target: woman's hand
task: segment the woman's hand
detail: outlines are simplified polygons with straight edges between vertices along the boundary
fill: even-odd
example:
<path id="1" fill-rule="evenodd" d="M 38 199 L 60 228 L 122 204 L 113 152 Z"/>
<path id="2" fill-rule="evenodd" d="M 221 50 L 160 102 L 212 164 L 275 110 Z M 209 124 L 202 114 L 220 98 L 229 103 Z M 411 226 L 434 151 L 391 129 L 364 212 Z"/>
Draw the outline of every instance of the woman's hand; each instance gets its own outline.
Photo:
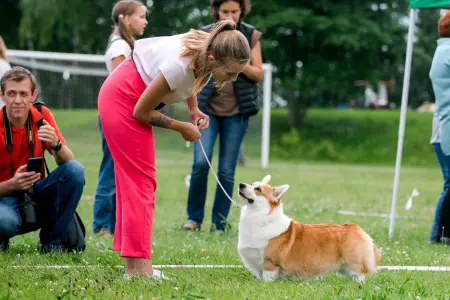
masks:
<path id="1" fill-rule="evenodd" d="M 190 123 L 186 122 L 179 122 L 181 123 L 177 124 L 177 129 L 176 129 L 182 136 L 184 140 L 188 142 L 192 142 L 197 140 L 200 139 L 201 135 L 199 129 L 194 125 Z"/>
<path id="2" fill-rule="evenodd" d="M 199 130 L 203 130 L 208 128 L 209 124 L 209 116 L 205 114 L 198 109 L 198 107 L 194 107 L 196 108 L 192 108 L 189 113 L 194 125 L 197 126 Z"/>

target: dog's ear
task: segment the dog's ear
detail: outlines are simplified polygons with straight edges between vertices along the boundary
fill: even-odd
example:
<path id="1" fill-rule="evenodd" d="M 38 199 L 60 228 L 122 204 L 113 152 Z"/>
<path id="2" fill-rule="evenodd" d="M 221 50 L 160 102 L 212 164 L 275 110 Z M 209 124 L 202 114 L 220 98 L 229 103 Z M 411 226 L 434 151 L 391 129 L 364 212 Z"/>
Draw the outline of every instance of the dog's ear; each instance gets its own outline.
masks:
<path id="1" fill-rule="evenodd" d="M 284 194 L 289 188 L 290 186 L 288 184 L 284 184 L 286 185 L 279 186 L 275 188 L 274 192 L 274 196 L 277 201 L 279 201 Z"/>
<path id="2" fill-rule="evenodd" d="M 269 183 L 271 179 L 271 175 L 269 174 L 265 176 L 262 181 L 262 184 L 267 184 Z"/>

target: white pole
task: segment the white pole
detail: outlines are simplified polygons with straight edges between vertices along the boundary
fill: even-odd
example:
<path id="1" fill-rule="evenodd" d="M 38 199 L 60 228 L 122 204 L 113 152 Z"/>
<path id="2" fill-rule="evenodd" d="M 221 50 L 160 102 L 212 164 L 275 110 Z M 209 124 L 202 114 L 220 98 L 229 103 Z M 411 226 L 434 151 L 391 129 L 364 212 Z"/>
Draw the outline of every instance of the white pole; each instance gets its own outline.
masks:
<path id="1" fill-rule="evenodd" d="M 416 10 L 410 8 L 410 17 L 409 24 L 407 45 L 406 54 L 404 75 L 401 106 L 400 119 L 398 138 L 397 153 L 394 178 L 392 199 L 391 208 L 389 230 L 389 239 L 391 240 L 393 236 L 394 230 L 394 226 L 396 211 L 396 206 L 401 164 L 403 144 L 405 128 L 406 115 L 407 109 L 410 78 L 412 58 L 413 49 L 414 27 L 415 26 Z"/>
<path id="2" fill-rule="evenodd" d="M 269 162 L 269 156 L 270 134 L 271 101 L 272 93 L 272 65 L 268 64 L 264 64 L 263 68 L 264 72 L 263 93 L 263 109 L 262 128 L 261 161 L 261 167 L 264 169 L 268 168 Z"/>

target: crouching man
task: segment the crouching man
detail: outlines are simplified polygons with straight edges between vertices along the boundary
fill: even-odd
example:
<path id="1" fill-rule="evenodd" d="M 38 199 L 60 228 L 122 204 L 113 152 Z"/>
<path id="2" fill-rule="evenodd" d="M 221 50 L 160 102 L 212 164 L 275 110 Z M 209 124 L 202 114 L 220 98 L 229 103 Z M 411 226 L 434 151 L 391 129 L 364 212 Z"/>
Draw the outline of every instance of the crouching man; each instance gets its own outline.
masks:
<path id="1" fill-rule="evenodd" d="M 15 67 L 4 74 L 0 82 L 1 87 L 0 96 L 5 103 L 0 112 L 0 251 L 6 251 L 9 247 L 9 239 L 17 235 L 26 233 L 40 229 L 40 251 L 45 252 L 63 251 L 68 249 L 68 231 L 84 189 L 84 169 L 82 165 L 73 159 L 73 154 L 67 146 L 50 110 L 43 105 L 38 109 L 33 103 L 38 94 L 35 77 L 27 69 L 20 67 Z M 44 163 L 39 163 L 37 172 L 27 170 L 28 159 L 43 157 L 45 149 L 53 156 L 58 167 L 45 177 Z"/>

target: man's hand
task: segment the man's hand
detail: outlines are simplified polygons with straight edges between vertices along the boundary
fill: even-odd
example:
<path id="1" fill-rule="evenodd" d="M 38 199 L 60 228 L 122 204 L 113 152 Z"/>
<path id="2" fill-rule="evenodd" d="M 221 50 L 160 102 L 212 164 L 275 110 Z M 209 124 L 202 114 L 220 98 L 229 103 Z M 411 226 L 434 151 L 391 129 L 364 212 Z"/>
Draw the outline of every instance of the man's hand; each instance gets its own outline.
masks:
<path id="1" fill-rule="evenodd" d="M 208 128 L 209 124 L 209 116 L 201 112 L 198 108 L 199 107 L 194 107 L 196 108 L 192 108 L 189 113 L 194 125 L 199 127 L 198 128 L 199 130 L 203 130 Z M 198 121 L 203 120 L 200 122 Z"/>
<path id="2" fill-rule="evenodd" d="M 13 178 L 11 179 L 12 181 L 13 190 L 26 190 L 32 186 L 35 182 L 39 181 L 41 177 L 41 173 L 31 172 L 25 172 L 26 170 L 27 165 L 22 165 L 22 166 L 18 168 Z"/>
<path id="3" fill-rule="evenodd" d="M 52 148 L 56 146 L 57 146 L 59 140 L 55 130 L 44 118 L 43 123 L 44 125 L 39 128 L 38 132 L 38 136 L 40 140 L 49 144 Z"/>

